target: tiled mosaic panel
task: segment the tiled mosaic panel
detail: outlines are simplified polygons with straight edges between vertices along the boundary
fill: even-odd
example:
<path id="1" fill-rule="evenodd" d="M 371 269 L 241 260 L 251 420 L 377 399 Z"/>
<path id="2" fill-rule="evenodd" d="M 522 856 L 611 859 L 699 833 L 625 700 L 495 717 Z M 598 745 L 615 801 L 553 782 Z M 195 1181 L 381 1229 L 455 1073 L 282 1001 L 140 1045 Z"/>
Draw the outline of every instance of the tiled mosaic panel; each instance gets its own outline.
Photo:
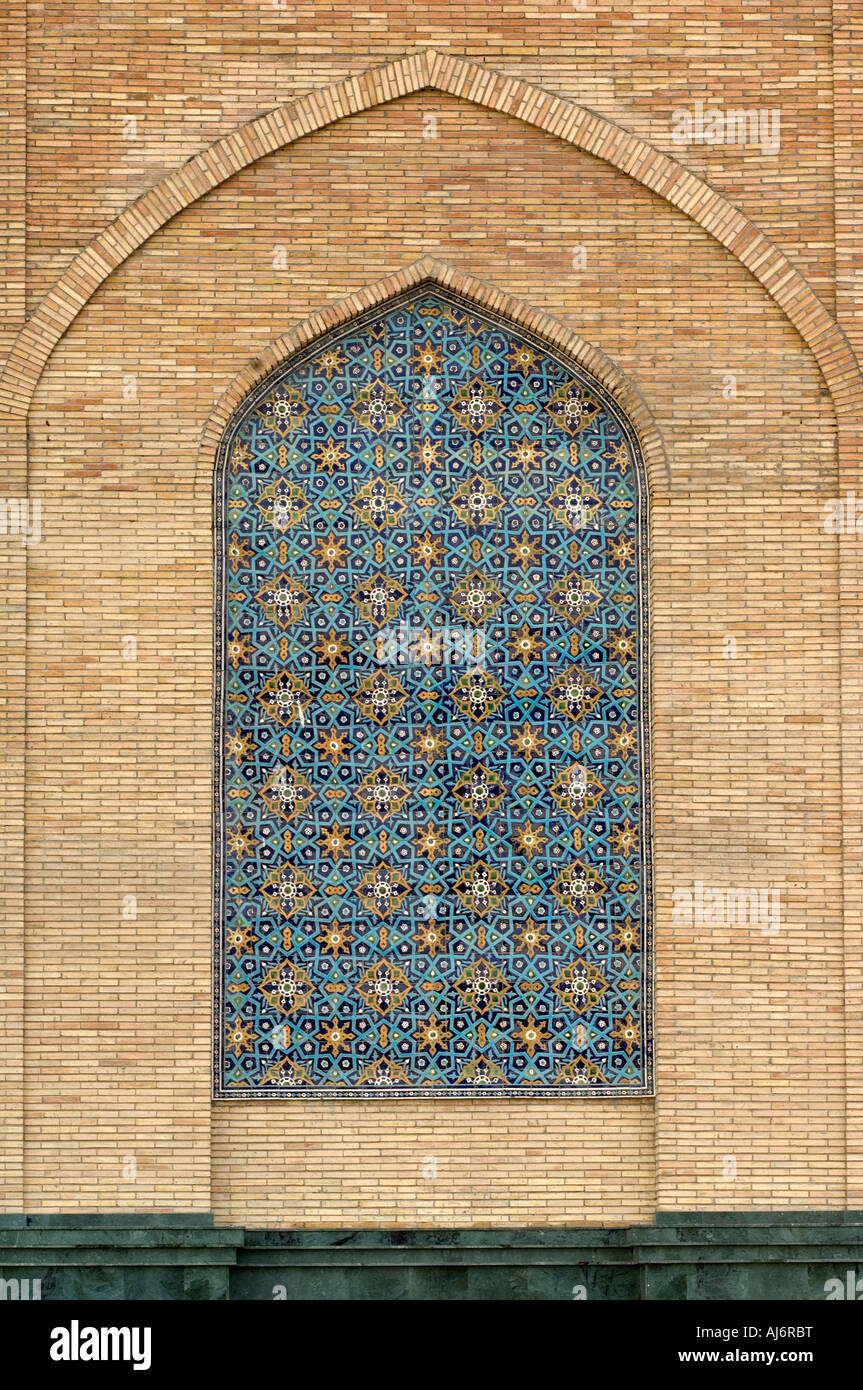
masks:
<path id="1" fill-rule="evenodd" d="M 591 380 L 512 327 L 428 285 L 349 325 L 270 378 L 245 404 L 226 437 L 217 489 L 216 1095 L 230 1096 L 644 1094 L 650 1089 L 649 896 L 645 694 L 642 683 L 644 506 L 632 432 Z"/>

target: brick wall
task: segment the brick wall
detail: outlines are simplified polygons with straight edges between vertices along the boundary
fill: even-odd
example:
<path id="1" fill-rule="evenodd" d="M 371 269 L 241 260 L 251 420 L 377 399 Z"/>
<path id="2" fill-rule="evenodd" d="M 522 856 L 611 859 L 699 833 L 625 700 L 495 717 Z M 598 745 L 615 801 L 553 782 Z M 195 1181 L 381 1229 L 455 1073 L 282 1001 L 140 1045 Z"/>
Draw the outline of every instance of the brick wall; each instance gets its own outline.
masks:
<path id="1" fill-rule="evenodd" d="M 545 1224 L 646 1220 L 662 1209 L 852 1206 L 848 1096 L 860 1062 L 848 1043 L 859 1000 L 847 993 L 852 920 L 843 906 L 841 667 L 840 543 L 822 529 L 822 504 L 838 490 L 838 427 L 830 394 L 811 352 L 763 286 L 702 227 L 623 172 L 519 120 L 439 92 L 422 92 L 338 122 L 242 169 L 165 224 L 94 292 L 49 357 L 29 411 L 29 490 L 44 499 L 43 542 L 28 549 L 24 1163 L 13 1161 L 27 1210 L 214 1210 L 218 1221 L 258 1225 Z M 200 441 L 216 401 L 268 342 L 321 309 L 427 254 L 536 306 L 604 350 L 638 388 L 665 442 L 671 476 L 652 479 L 657 1096 L 656 1101 L 220 1103 L 209 1101 L 211 562 L 209 456 Z M 125 6 L 89 30 L 47 7 L 31 18 L 29 40 L 28 291 L 31 311 L 78 250 L 137 194 L 221 134 L 287 98 L 428 41 L 578 98 L 703 174 L 778 240 L 832 312 L 834 255 L 830 8 L 717 6 L 694 21 L 685 7 L 610 7 L 592 18 L 557 5 L 497 7 L 493 33 L 487 13 L 446 7 L 420 18 L 382 7 L 364 17 L 343 4 L 280 15 L 267 6 L 182 8 L 184 28 L 151 6 Z M 741 105 L 775 89 L 783 113 L 780 155 L 710 145 L 675 151 L 668 113 L 700 96 Z M 673 891 L 695 882 L 779 890 L 781 931 L 672 921 Z M 122 140 L 122 114 L 139 114 L 139 141 Z M 273 269 L 274 246 L 286 247 L 286 268 Z"/>

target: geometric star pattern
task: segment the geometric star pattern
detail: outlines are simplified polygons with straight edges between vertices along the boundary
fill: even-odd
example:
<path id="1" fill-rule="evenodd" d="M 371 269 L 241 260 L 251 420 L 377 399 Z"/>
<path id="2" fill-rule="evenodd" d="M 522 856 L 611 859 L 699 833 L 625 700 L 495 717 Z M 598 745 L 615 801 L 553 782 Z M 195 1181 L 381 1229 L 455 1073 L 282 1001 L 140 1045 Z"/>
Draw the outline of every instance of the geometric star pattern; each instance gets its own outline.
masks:
<path id="1" fill-rule="evenodd" d="M 216 585 L 214 1094 L 222 1098 L 409 1096 L 640 1096 L 652 1091 L 650 821 L 645 483 L 636 437 L 620 408 L 588 373 L 524 330 L 428 282 L 331 332 L 277 369 L 243 403 L 224 436 L 215 486 Z"/>

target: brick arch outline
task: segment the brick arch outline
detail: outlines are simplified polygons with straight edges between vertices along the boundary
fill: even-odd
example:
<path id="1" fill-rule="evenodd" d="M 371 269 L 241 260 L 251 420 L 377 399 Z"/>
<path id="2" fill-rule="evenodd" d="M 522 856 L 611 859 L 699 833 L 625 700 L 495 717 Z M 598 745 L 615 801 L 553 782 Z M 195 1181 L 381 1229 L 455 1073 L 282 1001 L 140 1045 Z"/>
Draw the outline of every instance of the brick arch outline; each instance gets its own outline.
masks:
<path id="1" fill-rule="evenodd" d="M 656 923 L 653 870 L 655 813 L 654 756 L 653 649 L 648 637 L 653 600 L 650 504 L 657 490 L 671 482 L 671 471 L 661 431 L 637 387 L 608 355 L 543 311 L 429 255 L 362 288 L 315 312 L 269 343 L 234 376 L 217 401 L 203 427 L 195 460 L 194 491 L 197 498 L 210 497 L 213 509 L 211 586 L 214 612 L 219 615 L 221 571 L 226 595 L 230 581 L 224 550 L 220 558 L 219 491 L 231 464 L 226 436 L 256 387 L 299 353 L 305 363 L 315 354 L 303 350 L 418 286 L 438 286 L 451 291 L 468 306 L 486 310 L 583 367 L 606 392 L 625 419 L 628 437 L 636 436 L 638 449 L 629 453 L 643 499 L 646 532 L 640 534 L 636 563 L 641 571 L 638 591 L 646 600 L 646 613 L 639 614 L 637 655 L 640 721 L 646 724 L 648 753 L 640 754 L 638 780 L 643 794 L 637 818 L 640 835 L 650 848 L 643 883 L 647 901 L 645 922 L 643 995 L 646 1024 L 653 1038 L 645 1053 L 643 1072 L 648 1089 L 629 1099 L 631 1105 L 655 1103 L 656 1067 L 655 1017 Z M 226 622 L 217 616 L 213 624 L 213 708 L 212 747 L 218 749 L 223 727 L 218 692 L 219 671 L 225 664 Z M 216 861 L 219 832 L 219 797 L 226 785 L 218 753 L 211 767 L 214 803 L 212 852 Z M 212 1103 L 218 1109 L 232 1100 L 220 1083 L 217 1059 L 211 1058 Z M 217 990 L 221 966 L 218 949 L 211 946 L 213 982 Z M 224 1016 L 217 993 L 212 1005 L 219 1029 L 223 1028 Z M 220 913 L 218 890 L 211 889 L 211 911 Z M 604 1093 L 597 1104 L 616 1099 Z M 509 1095 L 508 1104 L 519 1102 Z"/>
<path id="2" fill-rule="evenodd" d="M 843 331 L 784 253 L 733 204 L 677 161 L 599 114 L 535 85 L 459 57 L 429 49 L 410 54 L 337 83 L 313 91 L 250 122 L 210 145 L 141 196 L 77 255 L 34 312 L 15 340 L 0 381 L 0 410 L 17 417 L 26 416 L 37 382 L 54 348 L 77 315 L 107 277 L 171 218 L 248 165 L 333 122 L 423 90 L 436 90 L 517 118 L 605 161 L 661 196 L 707 231 L 752 273 L 788 317 L 812 352 L 830 389 L 838 417 L 852 416 L 863 404 L 863 376 Z"/>
<path id="3" fill-rule="evenodd" d="M 303 347 L 361 314 L 422 283 L 437 284 L 531 332 L 580 364 L 600 382 L 623 410 L 638 436 L 649 494 L 671 481 L 670 466 L 662 437 L 653 416 L 634 384 L 605 353 L 539 310 L 433 258 L 426 257 L 325 307 L 270 343 L 236 375 L 216 403 L 202 431 L 196 462 L 196 476 L 211 481 L 223 432 L 251 390 L 274 369 Z"/>

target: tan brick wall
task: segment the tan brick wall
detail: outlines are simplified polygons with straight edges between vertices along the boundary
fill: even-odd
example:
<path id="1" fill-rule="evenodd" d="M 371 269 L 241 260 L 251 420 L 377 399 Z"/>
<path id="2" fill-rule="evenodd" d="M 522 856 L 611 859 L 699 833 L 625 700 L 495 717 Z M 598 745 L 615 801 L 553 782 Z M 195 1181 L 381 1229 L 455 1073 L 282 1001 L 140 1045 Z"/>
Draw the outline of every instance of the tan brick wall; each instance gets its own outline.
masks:
<path id="1" fill-rule="evenodd" d="M 646 1220 L 661 1209 L 859 1206 L 859 898 L 843 889 L 843 842 L 859 789 L 860 739 L 848 740 L 856 687 L 839 703 L 855 661 L 852 552 L 835 538 L 823 533 L 822 505 L 839 487 L 837 418 L 812 352 L 755 278 L 698 224 L 619 170 L 523 122 L 434 90 L 342 120 L 244 168 L 163 226 L 96 290 L 48 359 L 29 414 L 30 491 L 44 499 L 43 542 L 28 551 L 26 965 L 6 960 L 13 991 L 27 979 L 23 1067 L 11 1060 L 10 1114 L 23 1097 L 26 1143 L 17 1167 L 13 1125 L 6 1206 L 34 1210 L 214 1210 L 219 1222 L 261 1225 L 517 1225 Z M 207 422 L 219 397 L 271 340 L 336 300 L 396 272 L 425 254 L 520 298 L 606 351 L 641 393 L 665 441 L 671 476 L 653 480 L 652 521 L 657 1007 L 656 1101 L 210 1103 L 211 540 Z M 841 249 L 843 314 L 855 304 L 851 82 L 836 112 L 844 174 L 835 198 L 847 239 L 834 248 L 830 6 L 787 5 L 757 16 L 735 4 L 708 10 L 611 5 L 591 19 L 555 4 L 487 10 L 444 7 L 416 16 L 386 7 L 362 17 L 340 0 L 325 10 L 182 6 L 183 28 L 151 6 L 128 5 L 91 33 L 40 9 L 29 27 L 28 292 L 31 310 L 88 239 L 135 196 L 203 146 L 274 104 L 429 41 L 578 98 L 702 173 L 779 241 L 832 311 L 834 257 Z M 776 90 L 783 114 L 780 155 L 716 146 L 674 149 L 669 110 L 701 97 L 742 106 Z M 782 930 L 674 923 L 672 891 L 695 882 L 779 890 Z M 842 343 L 744 226 L 738 246 L 791 304 L 842 390 Z M 80 276 L 42 309 L 7 399 L 13 412 L 36 361 L 91 291 Z M 853 485 L 855 437 L 844 425 L 843 486 Z M 122 114 L 138 114 L 140 141 L 122 141 Z M 11 233 L 24 186 L 13 160 Z M 423 116 L 437 116 L 438 138 L 423 140 Z M 272 269 L 273 246 L 287 247 L 287 269 Z M 10 664 L 11 697 L 23 666 L 20 649 Z M 737 376 L 737 399 L 722 396 L 728 373 Z M 99 253 L 92 283 L 111 269 Z M 180 175 L 197 190 L 197 165 Z"/>
<path id="2" fill-rule="evenodd" d="M 674 483 L 655 497 L 653 534 L 658 975 L 658 1133 L 651 1103 L 216 1105 L 213 1117 L 213 1206 L 220 1220 L 279 1224 L 521 1222 L 648 1219 L 658 1196 L 667 1205 L 842 1205 L 843 1145 L 807 1154 L 799 1130 L 840 1136 L 843 1123 L 840 928 L 837 861 L 836 544 L 819 531 L 820 491 L 835 486 L 833 415 L 809 352 L 746 271 L 681 214 L 588 155 L 566 151 L 538 131 L 436 94 L 419 96 L 321 132 L 237 175 L 159 232 L 96 294 L 52 356 L 30 414 L 33 485 L 46 499 L 46 538 L 32 559 L 29 670 L 33 907 L 26 964 L 32 1000 L 52 999 L 52 1029 L 28 1034 L 26 1190 L 34 1207 L 208 1206 L 210 531 L 207 480 L 195 470 L 198 438 L 215 399 L 267 340 L 325 304 L 427 252 L 531 302 L 606 349 L 640 387 L 666 441 Z M 790 900 L 778 940 L 741 929 L 719 934 L 725 945 L 669 924 L 674 883 L 727 881 L 730 856 L 737 880 L 779 886 Z M 787 1067 L 801 1034 L 820 1037 L 819 1068 Z M 817 934 L 818 990 L 798 978 L 812 933 Z M 439 140 L 422 140 L 422 114 L 439 114 Z M 721 1181 L 725 1154 L 738 1155 L 738 1183 Z M 137 894 L 138 921 L 120 920 L 124 894 Z M 738 373 L 738 400 L 722 400 L 722 376 Z M 288 246 L 287 270 L 272 270 L 273 244 Z M 137 636 L 138 660 L 121 660 L 122 638 Z M 137 1156 L 137 1181 L 122 1181 L 124 1154 Z M 586 246 L 586 269 L 572 273 L 572 245 Z M 726 634 L 739 637 L 737 662 L 721 656 Z M 137 401 L 123 401 L 123 377 L 136 376 Z M 801 730 L 815 774 L 801 776 Z M 357 228 L 357 198 L 369 211 Z"/>

